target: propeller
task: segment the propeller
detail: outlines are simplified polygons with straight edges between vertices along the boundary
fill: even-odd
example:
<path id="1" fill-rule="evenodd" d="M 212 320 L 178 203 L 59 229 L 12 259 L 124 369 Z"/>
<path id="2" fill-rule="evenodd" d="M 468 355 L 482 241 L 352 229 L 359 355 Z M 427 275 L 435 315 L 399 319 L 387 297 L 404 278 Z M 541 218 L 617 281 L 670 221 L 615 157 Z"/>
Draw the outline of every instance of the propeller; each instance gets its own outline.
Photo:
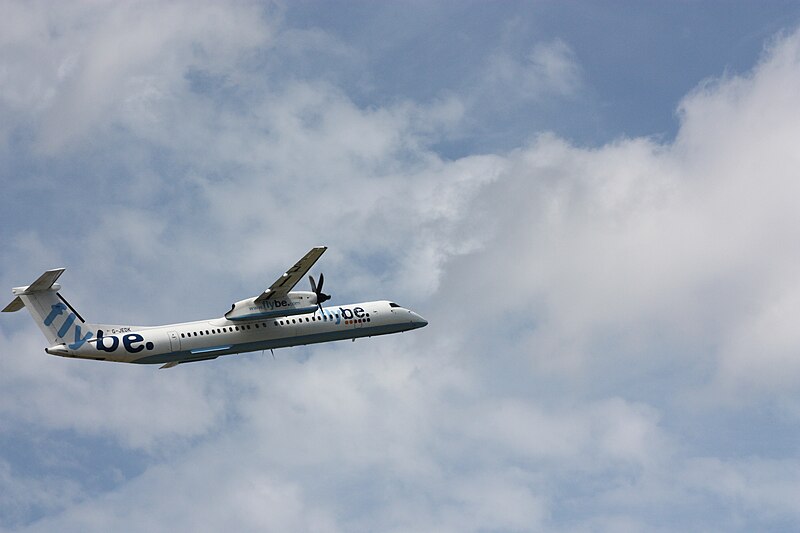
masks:
<path id="1" fill-rule="evenodd" d="M 320 312 L 322 312 L 322 303 L 330 299 L 332 297 L 322 292 L 322 289 L 324 281 L 324 274 L 321 273 L 319 279 L 319 285 L 317 286 L 313 277 L 314 276 L 309 275 L 309 278 L 311 286 L 311 290 L 315 293 L 318 305 Z"/>

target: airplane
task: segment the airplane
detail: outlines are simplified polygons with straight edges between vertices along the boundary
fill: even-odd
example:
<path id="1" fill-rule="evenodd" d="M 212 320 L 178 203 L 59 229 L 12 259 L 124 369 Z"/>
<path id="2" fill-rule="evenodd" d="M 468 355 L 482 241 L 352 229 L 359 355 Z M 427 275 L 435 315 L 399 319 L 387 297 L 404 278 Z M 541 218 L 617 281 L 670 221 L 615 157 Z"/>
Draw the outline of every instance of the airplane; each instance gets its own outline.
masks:
<path id="1" fill-rule="evenodd" d="M 313 248 L 269 287 L 257 296 L 235 302 L 229 311 L 219 318 L 157 326 L 112 325 L 87 323 L 59 292 L 61 287 L 56 281 L 66 269 L 60 268 L 46 271 L 30 285 L 11 289 L 16 298 L 1 311 L 14 312 L 26 307 L 51 344 L 44 352 L 53 355 L 74 358 L 142 364 L 162 364 L 161 368 L 170 368 L 183 363 L 211 360 L 225 355 L 396 333 L 420 328 L 429 324 L 420 315 L 393 302 L 382 300 L 325 308 L 322 304 L 331 298 L 322 291 L 325 276 L 319 275 L 319 284 L 309 275 L 311 291 L 291 291 L 328 247 L 321 246 Z"/>

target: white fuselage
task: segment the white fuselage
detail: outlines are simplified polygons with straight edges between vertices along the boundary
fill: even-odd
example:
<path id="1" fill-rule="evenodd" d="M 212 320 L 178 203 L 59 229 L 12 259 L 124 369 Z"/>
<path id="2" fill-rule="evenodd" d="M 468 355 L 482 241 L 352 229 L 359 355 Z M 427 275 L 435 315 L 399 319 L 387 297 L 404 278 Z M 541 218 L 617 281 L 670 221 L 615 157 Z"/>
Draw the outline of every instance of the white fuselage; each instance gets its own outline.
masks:
<path id="1" fill-rule="evenodd" d="M 223 355 L 394 333 L 423 327 L 428 324 L 419 314 L 387 301 L 369 302 L 317 309 L 312 312 L 288 316 L 235 319 L 220 318 L 152 327 L 124 326 L 107 326 L 105 330 L 95 331 L 91 339 L 74 349 L 62 344 L 46 349 L 50 354 L 68 357 L 150 364 L 198 361 L 212 359 Z"/>

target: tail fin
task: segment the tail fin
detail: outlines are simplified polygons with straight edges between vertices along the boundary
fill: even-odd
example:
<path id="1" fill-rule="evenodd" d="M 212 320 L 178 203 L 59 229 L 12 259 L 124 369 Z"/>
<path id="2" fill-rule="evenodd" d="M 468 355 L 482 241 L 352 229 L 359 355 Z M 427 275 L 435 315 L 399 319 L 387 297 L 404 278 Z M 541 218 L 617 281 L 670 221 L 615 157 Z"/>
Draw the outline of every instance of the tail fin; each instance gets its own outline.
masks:
<path id="1" fill-rule="evenodd" d="M 47 271 L 29 286 L 13 288 L 12 292 L 17 296 L 1 311 L 6 312 L 14 312 L 26 307 L 51 345 L 66 344 L 71 349 L 77 349 L 93 336 L 94 332 L 88 331 L 90 327 L 79 314 L 58 292 L 61 287 L 56 281 L 65 269 L 61 268 Z"/>

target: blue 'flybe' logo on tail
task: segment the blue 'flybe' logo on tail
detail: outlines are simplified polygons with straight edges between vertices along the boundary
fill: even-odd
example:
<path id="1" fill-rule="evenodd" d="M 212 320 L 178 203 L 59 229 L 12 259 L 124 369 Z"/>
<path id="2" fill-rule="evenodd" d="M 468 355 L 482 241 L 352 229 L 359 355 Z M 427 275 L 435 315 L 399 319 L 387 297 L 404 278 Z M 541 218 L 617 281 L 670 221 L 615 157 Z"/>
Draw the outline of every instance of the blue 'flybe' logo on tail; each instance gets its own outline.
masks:
<path id="1" fill-rule="evenodd" d="M 80 324 L 76 324 L 74 331 L 74 342 L 68 345 L 70 349 L 75 350 L 79 348 L 93 336 L 93 332 L 87 331 L 86 335 L 82 336 L 82 329 Z M 44 326 L 50 326 L 56 318 L 61 315 L 67 310 L 67 306 L 63 303 L 59 302 L 51 306 L 51 311 L 44 320 Z M 75 313 L 70 312 L 57 332 L 58 337 L 66 339 L 65 337 L 74 323 L 76 318 Z"/>

